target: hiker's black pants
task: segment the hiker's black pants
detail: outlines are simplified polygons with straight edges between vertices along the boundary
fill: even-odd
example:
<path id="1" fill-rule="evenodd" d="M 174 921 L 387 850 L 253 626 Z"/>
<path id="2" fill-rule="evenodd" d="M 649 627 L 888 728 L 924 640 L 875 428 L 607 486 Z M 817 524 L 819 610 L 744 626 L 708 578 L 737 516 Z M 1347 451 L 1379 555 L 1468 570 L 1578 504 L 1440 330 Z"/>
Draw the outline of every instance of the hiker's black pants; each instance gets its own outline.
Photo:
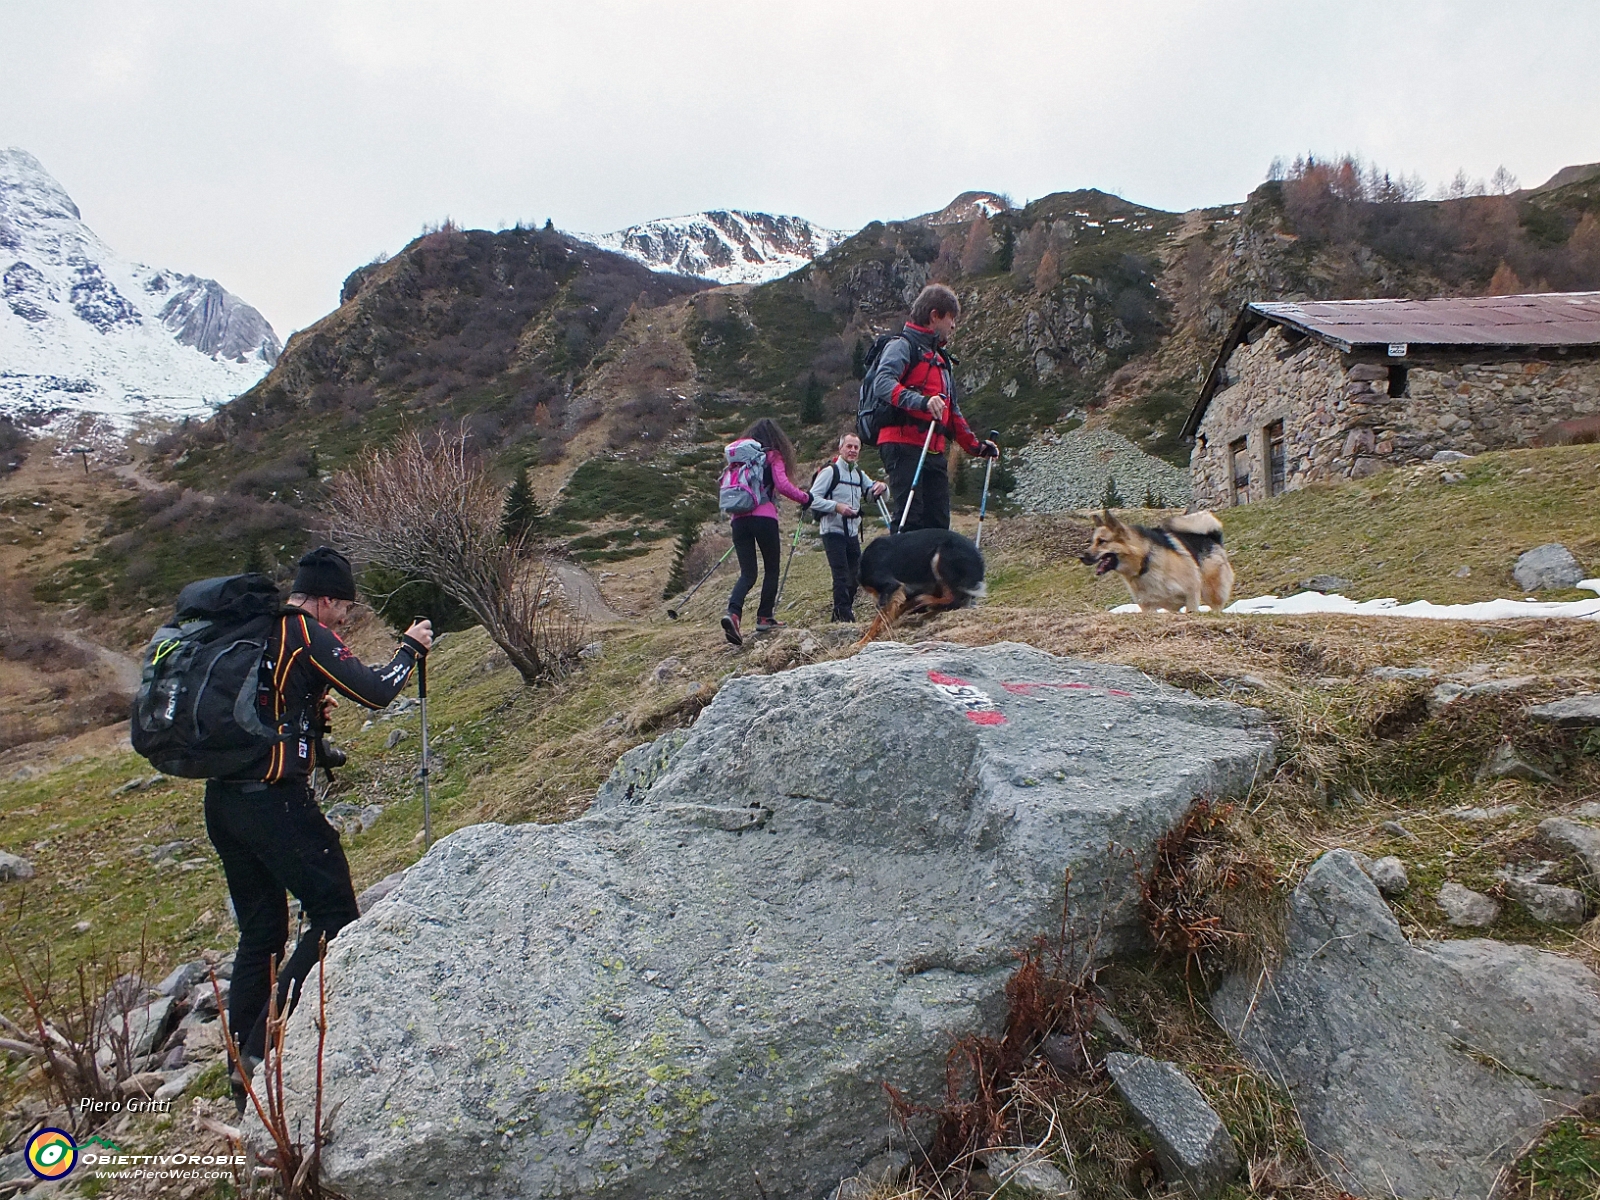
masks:
<path id="1" fill-rule="evenodd" d="M 318 960 L 320 939 L 330 939 L 359 915 L 349 868 L 336 830 L 325 819 L 304 781 L 265 785 L 210 781 L 205 788 L 206 833 L 220 856 L 240 931 L 229 993 L 229 1026 L 244 1053 L 261 1058 L 265 1047 L 271 964 L 282 956 L 288 937 L 287 891 L 300 899 L 306 927 L 293 953 L 278 972 L 278 1009 L 281 1014 L 297 1003 L 301 983 Z"/>
<path id="2" fill-rule="evenodd" d="M 853 606 L 858 587 L 861 546 L 859 537 L 843 533 L 827 533 L 820 536 L 831 571 L 833 583 L 833 603 L 832 620 L 837 621 L 854 621 Z"/>
<path id="3" fill-rule="evenodd" d="M 922 451 L 920 445 L 892 443 L 881 443 L 878 448 L 893 502 L 891 516 L 896 524 L 895 533 L 927 528 L 950 528 L 950 495 L 946 454 L 928 453 L 909 511 L 902 526 L 901 518 Z"/>
<path id="4" fill-rule="evenodd" d="M 757 612 L 757 620 L 773 618 L 779 583 L 780 536 L 778 520 L 774 517 L 760 516 L 735 517 L 731 522 L 731 536 L 741 571 L 728 600 L 728 612 L 742 618 L 744 602 L 757 577 L 757 552 L 759 548 L 764 574 Z"/>

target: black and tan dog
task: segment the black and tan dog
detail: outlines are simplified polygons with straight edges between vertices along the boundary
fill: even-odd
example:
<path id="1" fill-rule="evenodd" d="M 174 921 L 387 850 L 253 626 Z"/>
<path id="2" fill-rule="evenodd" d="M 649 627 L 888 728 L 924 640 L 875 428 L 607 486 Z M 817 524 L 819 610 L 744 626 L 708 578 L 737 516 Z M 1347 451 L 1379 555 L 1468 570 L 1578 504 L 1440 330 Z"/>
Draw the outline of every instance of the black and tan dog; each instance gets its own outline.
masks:
<path id="1" fill-rule="evenodd" d="M 859 581 L 877 600 L 878 613 L 858 645 L 866 645 L 888 629 L 905 613 L 928 609 L 960 608 L 970 605 L 984 594 L 984 561 L 973 541 L 946 529 L 924 529 L 875 539 L 864 548 L 860 562 Z"/>
<path id="2" fill-rule="evenodd" d="M 1095 568 L 1097 576 L 1116 571 L 1124 580 L 1135 602 L 1144 610 L 1185 608 L 1192 613 L 1205 606 L 1217 612 L 1228 604 L 1235 576 L 1222 542 L 1222 526 L 1213 513 L 1204 511 L 1174 517 L 1155 528 L 1126 524 L 1108 511 L 1103 511 L 1093 532 L 1090 549 L 1079 561 Z"/>

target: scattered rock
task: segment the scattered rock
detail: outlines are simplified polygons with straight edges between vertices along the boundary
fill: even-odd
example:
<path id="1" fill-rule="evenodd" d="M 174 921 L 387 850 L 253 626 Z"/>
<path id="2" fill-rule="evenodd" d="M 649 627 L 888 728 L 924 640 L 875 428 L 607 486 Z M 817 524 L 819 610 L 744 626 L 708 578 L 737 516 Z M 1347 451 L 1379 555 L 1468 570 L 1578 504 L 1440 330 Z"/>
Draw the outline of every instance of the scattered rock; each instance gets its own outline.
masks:
<path id="1" fill-rule="evenodd" d="M 32 878 L 35 873 L 33 865 L 26 859 L 4 852 L 0 852 L 0 881 L 22 880 Z"/>
<path id="2" fill-rule="evenodd" d="M 1573 810 L 1573 816 L 1583 820 L 1589 820 L 1600 819 L 1600 801 L 1590 801 L 1582 804 Z"/>
<path id="3" fill-rule="evenodd" d="M 1583 924 L 1586 914 L 1586 902 L 1582 893 L 1576 889 L 1547 884 L 1512 874 L 1504 874 L 1506 895 L 1521 905 L 1536 922 L 1569 926 Z"/>
<path id="4" fill-rule="evenodd" d="M 1539 824 L 1538 833 L 1542 840 L 1552 847 L 1572 853 L 1582 861 L 1592 880 L 1596 885 L 1600 885 L 1600 831 L 1590 826 L 1564 818 L 1549 818 Z"/>
<path id="5" fill-rule="evenodd" d="M 985 1154 L 989 1174 L 1005 1187 L 1004 1196 L 1015 1196 L 1021 1200 L 1076 1200 L 1077 1193 L 1070 1179 L 1045 1156 L 1041 1147 L 1026 1152 L 992 1151 Z"/>
<path id="6" fill-rule="evenodd" d="M 1437 463 L 1451 463 L 1463 461 L 1470 459 L 1472 455 L 1453 450 L 1438 450 L 1432 457 L 1430 461 Z"/>
<path id="7" fill-rule="evenodd" d="M 898 1182 L 904 1174 L 911 1161 L 908 1155 L 898 1150 L 889 1150 L 876 1156 L 851 1177 L 842 1181 L 830 1195 L 828 1200 L 872 1200 L 873 1196 L 880 1194 L 884 1186 Z"/>
<path id="8" fill-rule="evenodd" d="M 1084 898 L 1075 914 L 1108 954 L 1142 943 L 1135 867 L 1200 795 L 1236 795 L 1271 764 L 1273 736 L 1259 713 L 1155 683 L 1129 668 L 1064 660 L 1018 644 L 920 651 L 890 642 L 847 659 L 729 680 L 692 727 L 625 758 L 585 816 L 559 825 L 473 825 L 449 835 L 409 870 L 396 892 L 329 945 L 325 1090 L 344 1099 L 337 1140 L 324 1152 L 324 1179 L 353 1200 L 409 1200 L 450 1190 L 621 1200 L 688 1200 L 760 1161 L 790 1196 L 821 1196 L 881 1150 L 882 1079 L 919 1101 L 940 1097 L 951 1036 L 1001 1030 L 1015 949 L 1059 922 L 1064 871 Z M 309 1101 L 316 1079 L 315 1005 L 301 1005 L 292 1018 L 284 1072 L 291 1105 Z M 505 1111 L 531 1118 L 505 1135 Z"/>
<path id="9" fill-rule="evenodd" d="M 1499 915 L 1500 904 L 1492 898 L 1453 882 L 1445 882 L 1435 898 L 1445 911 L 1448 921 L 1452 926 L 1478 928 L 1485 927 L 1493 923 Z"/>
<path id="10" fill-rule="evenodd" d="M 182 1068 L 164 1082 L 155 1091 L 154 1098 L 158 1100 L 171 1100 L 182 1094 L 201 1072 L 202 1068 L 199 1064 L 194 1064 Z"/>
<path id="11" fill-rule="evenodd" d="M 1520 811 L 1520 805 L 1508 804 L 1489 807 L 1471 806 L 1448 809 L 1445 814 L 1459 820 L 1471 823 L 1484 823 L 1502 819 L 1514 815 Z M 1480 773 L 1480 779 L 1484 777 Z"/>
<path id="12" fill-rule="evenodd" d="M 677 657 L 673 656 L 660 661 L 649 673 L 647 679 L 649 683 L 657 685 L 665 683 L 668 678 L 678 673 L 682 667 L 681 661 Z"/>
<path id="13" fill-rule="evenodd" d="M 1451 485 L 1465 482 L 1467 477 L 1464 473 L 1451 471 L 1444 471 L 1439 475 L 1439 480 L 1442 484 Z"/>
<path id="14" fill-rule="evenodd" d="M 1402 860 L 1394 856 L 1386 856 L 1373 861 L 1367 873 L 1378 890 L 1386 897 L 1393 897 L 1404 893 L 1409 887 L 1409 878 Z"/>
<path id="15" fill-rule="evenodd" d="M 1549 543 L 1523 553 L 1518 559 L 1512 571 L 1514 580 L 1525 592 L 1572 587 L 1585 578 L 1585 572 L 1569 549 L 1560 543 Z"/>
<path id="16" fill-rule="evenodd" d="M 1600 694 L 1586 694 L 1528 708 L 1525 715 L 1534 723 L 1551 724 L 1561 728 L 1584 728 L 1600 726 Z"/>
<path id="17" fill-rule="evenodd" d="M 1538 684 L 1540 680 L 1533 676 L 1519 676 L 1473 683 L 1462 682 L 1459 678 L 1442 682 L 1433 689 L 1428 701 L 1430 709 L 1434 711 L 1459 699 L 1487 695 L 1495 695 L 1523 689 Z"/>
<path id="18" fill-rule="evenodd" d="M 402 869 L 383 878 L 361 892 L 357 897 L 358 910 L 364 915 L 376 904 L 395 890 L 403 879 L 406 872 Z"/>
<path id="19" fill-rule="evenodd" d="M 203 960 L 195 960 L 181 965 L 175 969 L 157 985 L 155 990 L 163 996 L 174 997 L 186 996 L 199 981 L 208 977 L 209 965 Z"/>
<path id="20" fill-rule="evenodd" d="M 1405 828 L 1399 821 L 1387 820 L 1381 823 L 1379 827 L 1382 831 L 1394 836 L 1400 837 L 1410 840 L 1419 840 L 1417 835 Z"/>
<path id="21" fill-rule="evenodd" d="M 1553 782 L 1552 776 L 1522 759 L 1509 741 L 1503 741 L 1477 773 L 1476 778 L 1480 782 L 1489 780 L 1508 778 L 1531 782 Z"/>
<path id="22" fill-rule="evenodd" d="M 1163 1178 L 1170 1188 L 1180 1185 L 1201 1200 L 1217 1194 L 1238 1172 L 1241 1159 L 1223 1123 L 1186 1074 L 1175 1064 L 1113 1051 L 1106 1056 L 1105 1065 L 1123 1099 L 1142 1128 L 1150 1136 Z"/>
<path id="23" fill-rule="evenodd" d="M 1142 1053 L 1142 1046 L 1140 1042 L 1112 1012 L 1103 1002 L 1095 1006 L 1094 1017 L 1094 1024 L 1118 1043 L 1131 1050 Z"/>
<path id="24" fill-rule="evenodd" d="M 74 928 L 75 933 L 82 934 L 88 932 L 92 927 L 92 923 L 86 920 L 75 923 Z"/>
<path id="25" fill-rule="evenodd" d="M 1463 564 L 1453 572 L 1453 577 L 1462 579 L 1470 577 L 1472 573 L 1470 566 Z"/>
<path id="26" fill-rule="evenodd" d="M 409 731 L 403 728 L 396 728 L 391 730 L 386 739 L 386 749 L 394 749 L 402 740 L 409 738 Z"/>
<path id="27" fill-rule="evenodd" d="M 596 641 L 587 644 L 578 651 L 578 658 L 588 661 L 602 660 L 604 652 L 603 643 Z"/>
<path id="28" fill-rule="evenodd" d="M 1382 666 L 1371 669 L 1368 673 L 1371 677 L 1384 680 L 1430 680 L 1436 677 L 1438 673 L 1435 669 L 1427 667 L 1403 667 Z"/>
<path id="29" fill-rule="evenodd" d="M 1320 574 L 1312 576 L 1305 581 L 1303 586 L 1309 590 L 1324 593 L 1341 593 L 1353 588 L 1353 581 L 1336 575 L 1328 574 Z"/>
<path id="30" fill-rule="evenodd" d="M 1286 955 L 1269 981 L 1252 970 L 1230 978 L 1212 999 L 1213 1013 L 1252 1062 L 1278 1079 L 1292 1095 L 1313 1151 L 1341 1188 L 1362 1196 L 1487 1197 L 1502 1171 L 1551 1118 L 1600 1086 L 1600 980 L 1580 964 L 1563 956 L 1482 939 L 1409 944 L 1389 908 L 1347 851 L 1332 851 L 1316 863 L 1291 899 Z"/>

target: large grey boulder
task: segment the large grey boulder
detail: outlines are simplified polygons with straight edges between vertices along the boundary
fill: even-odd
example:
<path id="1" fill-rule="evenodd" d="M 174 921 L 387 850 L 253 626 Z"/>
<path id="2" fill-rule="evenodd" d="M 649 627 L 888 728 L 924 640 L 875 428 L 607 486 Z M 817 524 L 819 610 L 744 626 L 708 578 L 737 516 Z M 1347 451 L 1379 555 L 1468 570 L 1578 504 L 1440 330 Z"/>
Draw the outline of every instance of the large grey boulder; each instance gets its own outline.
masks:
<path id="1" fill-rule="evenodd" d="M 324 1176 L 352 1200 L 485 1196 L 674 1198 L 747 1193 L 753 1167 L 770 1197 L 819 1197 L 881 1150 L 885 1080 L 926 1101 L 938 1098 L 952 1034 L 1000 1029 L 1014 951 L 1059 922 L 1064 872 L 1074 871 L 1075 921 L 1105 924 L 1105 946 L 1129 945 L 1137 929 L 1134 866 L 1198 796 L 1237 793 L 1268 766 L 1273 738 L 1256 712 L 1158 685 L 1132 669 L 1072 662 L 1017 645 L 919 651 L 888 644 L 850 659 L 729 681 L 691 729 L 629 755 L 585 817 L 557 826 L 471 826 L 444 839 L 328 950 L 327 1104 L 342 1104 Z M 292 1023 L 286 1081 L 296 1109 L 311 1111 L 316 977 Z"/>
<path id="2" fill-rule="evenodd" d="M 1213 997 L 1213 1012 L 1250 1060 L 1279 1079 L 1294 1099 L 1309 1143 L 1342 1189 L 1369 1196 L 1474 1198 L 1490 1196 L 1498 1174 L 1549 1119 L 1600 1087 L 1600 981 L 1578 962 L 1555 954 L 1479 939 L 1411 945 L 1380 895 L 1348 851 L 1337 850 L 1318 860 L 1292 898 L 1285 957 L 1268 979 L 1251 972 L 1228 979 Z"/>
<path id="3" fill-rule="evenodd" d="M 1520 555 L 1512 571 L 1514 580 L 1525 592 L 1572 587 L 1585 578 L 1585 572 L 1569 549 L 1560 543 L 1548 543 L 1535 548 Z"/>
<path id="4" fill-rule="evenodd" d="M 1175 1064 L 1143 1056 L 1115 1052 L 1107 1055 L 1105 1063 L 1118 1091 L 1136 1119 L 1150 1137 L 1165 1181 L 1172 1187 L 1180 1187 L 1201 1200 L 1217 1195 L 1240 1170 L 1241 1160 L 1227 1128 L 1184 1071 Z"/>
<path id="5" fill-rule="evenodd" d="M 0 881 L 23 880 L 34 877 L 34 867 L 29 861 L 21 857 L 5 852 L 0 852 Z"/>

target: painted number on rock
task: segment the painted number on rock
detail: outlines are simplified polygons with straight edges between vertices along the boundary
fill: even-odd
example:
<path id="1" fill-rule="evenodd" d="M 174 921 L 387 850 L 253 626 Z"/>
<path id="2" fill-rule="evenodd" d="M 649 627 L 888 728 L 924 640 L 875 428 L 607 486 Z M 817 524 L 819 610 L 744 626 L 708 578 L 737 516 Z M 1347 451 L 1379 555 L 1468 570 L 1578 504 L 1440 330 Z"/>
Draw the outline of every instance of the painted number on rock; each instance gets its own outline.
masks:
<path id="1" fill-rule="evenodd" d="M 986 693 L 962 679 L 935 671 L 928 671 L 928 678 L 935 689 L 961 709 L 969 721 L 981 725 L 997 725 L 1006 723 L 1006 719 Z"/>

